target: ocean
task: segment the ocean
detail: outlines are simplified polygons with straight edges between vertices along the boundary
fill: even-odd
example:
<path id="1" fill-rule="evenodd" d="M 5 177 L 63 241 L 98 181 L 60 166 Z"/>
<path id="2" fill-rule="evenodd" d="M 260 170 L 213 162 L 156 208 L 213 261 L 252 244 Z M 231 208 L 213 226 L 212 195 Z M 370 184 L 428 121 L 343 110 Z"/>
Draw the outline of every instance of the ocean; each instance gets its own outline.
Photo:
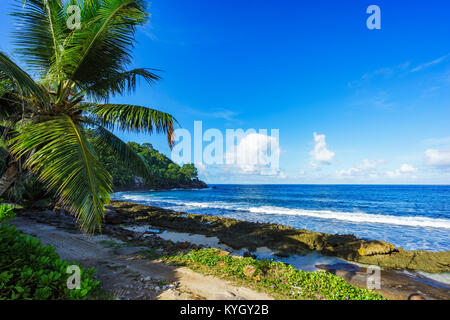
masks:
<path id="1" fill-rule="evenodd" d="M 408 250 L 420 249 L 434 251 L 450 251 L 450 186 L 375 185 L 215 185 L 216 188 L 197 190 L 145 191 L 118 192 L 113 195 L 113 199 L 133 202 L 193 213 L 214 215 L 256 222 L 265 222 L 281 224 L 326 233 L 351 234 L 361 238 L 383 240 Z"/>

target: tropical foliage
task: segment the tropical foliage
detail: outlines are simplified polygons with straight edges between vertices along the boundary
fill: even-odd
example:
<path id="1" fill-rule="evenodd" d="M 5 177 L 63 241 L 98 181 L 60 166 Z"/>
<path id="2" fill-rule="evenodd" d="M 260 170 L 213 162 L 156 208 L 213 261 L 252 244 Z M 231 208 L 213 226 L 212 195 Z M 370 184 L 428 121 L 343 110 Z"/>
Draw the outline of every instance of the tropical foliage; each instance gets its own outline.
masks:
<path id="1" fill-rule="evenodd" d="M 7 168 L 0 179 L 0 196 L 15 183 L 24 171 L 36 174 L 48 190 L 56 194 L 60 206 L 73 213 L 84 230 L 92 231 L 100 227 L 105 205 L 110 199 L 112 188 L 112 177 L 99 159 L 98 153 L 107 150 L 115 153 L 120 160 L 129 164 L 139 176 L 151 180 L 151 173 L 145 161 L 129 146 L 112 133 L 117 129 L 141 133 L 165 132 L 171 147 L 173 128 L 175 121 L 171 115 L 151 108 L 129 104 L 109 104 L 110 97 L 135 91 L 139 78 L 151 83 L 159 79 L 154 70 L 143 68 L 128 68 L 132 61 L 131 53 L 135 40 L 136 28 L 144 24 L 149 17 L 143 0 L 26 0 L 18 0 L 13 15 L 21 27 L 15 30 L 14 37 L 17 47 L 16 55 L 25 65 L 28 73 L 3 52 L 0 53 L 0 134 L 7 145 L 8 160 L 0 165 Z M 73 12 L 67 10 L 69 5 L 77 5 L 81 10 L 81 28 L 68 29 L 67 22 Z M 86 128 L 90 128 L 93 139 L 87 139 Z"/>
<path id="2" fill-rule="evenodd" d="M 207 187 L 204 183 L 198 180 L 198 173 L 196 167 L 192 164 L 185 164 L 181 167 L 164 155 L 160 153 L 149 143 L 140 144 L 133 142 L 128 142 L 127 146 L 141 157 L 149 168 L 151 179 L 144 179 L 143 183 L 146 187 L 154 189 L 185 188 L 194 188 L 202 186 Z M 117 154 L 111 151 L 106 150 L 99 153 L 99 160 L 112 176 L 114 187 L 126 187 L 135 186 L 137 178 L 132 167 L 128 165 L 123 165 Z"/>
<path id="3" fill-rule="evenodd" d="M 67 278 L 71 275 L 67 273 L 68 266 L 70 265 L 67 261 L 61 260 L 58 255 L 54 252 L 55 248 L 48 246 L 41 246 L 40 240 L 29 236 L 22 233 L 13 226 L 9 226 L 4 223 L 14 216 L 13 209 L 10 205 L 0 204 L 0 300 L 23 299 L 28 300 L 35 299 L 39 300 L 44 299 L 86 299 L 99 298 L 104 295 L 101 290 L 100 283 L 92 278 L 95 271 L 94 269 L 87 270 L 77 264 L 80 269 L 80 288 L 71 290 L 67 288 Z"/>

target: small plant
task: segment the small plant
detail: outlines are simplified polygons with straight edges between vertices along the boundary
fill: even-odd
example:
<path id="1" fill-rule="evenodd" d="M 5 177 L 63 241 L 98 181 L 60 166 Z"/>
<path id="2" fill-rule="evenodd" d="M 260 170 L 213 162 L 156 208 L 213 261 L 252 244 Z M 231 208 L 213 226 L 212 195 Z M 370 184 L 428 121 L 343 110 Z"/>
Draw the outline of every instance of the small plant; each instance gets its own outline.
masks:
<path id="1" fill-rule="evenodd" d="M 161 287 L 162 287 L 168 284 L 165 280 L 159 280 L 158 282 L 158 286 Z"/>
<path id="2" fill-rule="evenodd" d="M 15 217 L 15 214 L 13 210 L 14 208 L 11 206 L 7 204 L 0 204 L 0 224 L 4 223 L 10 220 Z M 0 200 L 2 200 L 1 198 Z"/>

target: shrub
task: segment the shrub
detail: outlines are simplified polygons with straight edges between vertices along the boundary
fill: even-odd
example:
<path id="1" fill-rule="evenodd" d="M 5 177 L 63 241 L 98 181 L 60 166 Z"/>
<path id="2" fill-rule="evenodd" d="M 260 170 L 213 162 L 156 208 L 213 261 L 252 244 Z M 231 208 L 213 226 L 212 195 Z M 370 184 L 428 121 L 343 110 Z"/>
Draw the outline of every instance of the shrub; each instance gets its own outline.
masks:
<path id="1" fill-rule="evenodd" d="M 39 300 L 46 299 L 90 299 L 100 297 L 101 291 L 99 282 L 91 279 L 96 270 L 90 269 L 86 270 L 80 266 L 80 276 L 81 288 L 71 290 L 67 288 L 67 278 L 71 275 L 67 273 L 67 267 L 72 264 L 60 259 L 51 246 L 41 246 L 40 240 L 29 236 L 22 233 L 13 226 L 5 225 L 3 222 L 13 216 L 12 207 L 5 205 L 0 205 L 0 300 L 11 299 L 35 299 Z"/>
<path id="2" fill-rule="evenodd" d="M 13 211 L 14 208 L 12 206 L 5 204 L 0 204 L 0 224 L 4 222 L 6 222 L 13 218 L 15 215 Z M 1 202 L 1 198 L 0 200 Z"/>

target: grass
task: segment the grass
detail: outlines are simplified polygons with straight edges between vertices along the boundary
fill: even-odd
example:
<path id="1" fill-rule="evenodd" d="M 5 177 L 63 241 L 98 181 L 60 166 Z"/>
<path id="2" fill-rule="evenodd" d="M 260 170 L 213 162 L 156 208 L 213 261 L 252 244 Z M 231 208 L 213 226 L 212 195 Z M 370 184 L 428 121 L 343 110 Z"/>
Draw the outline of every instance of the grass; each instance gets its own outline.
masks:
<path id="1" fill-rule="evenodd" d="M 163 262 L 179 266 L 186 266 L 200 273 L 212 275 L 231 281 L 236 285 L 242 285 L 265 292 L 277 299 L 314 300 L 386 300 L 381 295 L 373 291 L 359 288 L 348 283 L 343 279 L 333 274 L 320 271 L 316 272 L 309 272 L 296 269 L 290 265 L 271 260 L 258 260 L 248 257 L 235 257 L 217 249 L 199 249 L 183 254 L 160 257 Z M 154 253 L 151 257 L 155 258 Z"/>

